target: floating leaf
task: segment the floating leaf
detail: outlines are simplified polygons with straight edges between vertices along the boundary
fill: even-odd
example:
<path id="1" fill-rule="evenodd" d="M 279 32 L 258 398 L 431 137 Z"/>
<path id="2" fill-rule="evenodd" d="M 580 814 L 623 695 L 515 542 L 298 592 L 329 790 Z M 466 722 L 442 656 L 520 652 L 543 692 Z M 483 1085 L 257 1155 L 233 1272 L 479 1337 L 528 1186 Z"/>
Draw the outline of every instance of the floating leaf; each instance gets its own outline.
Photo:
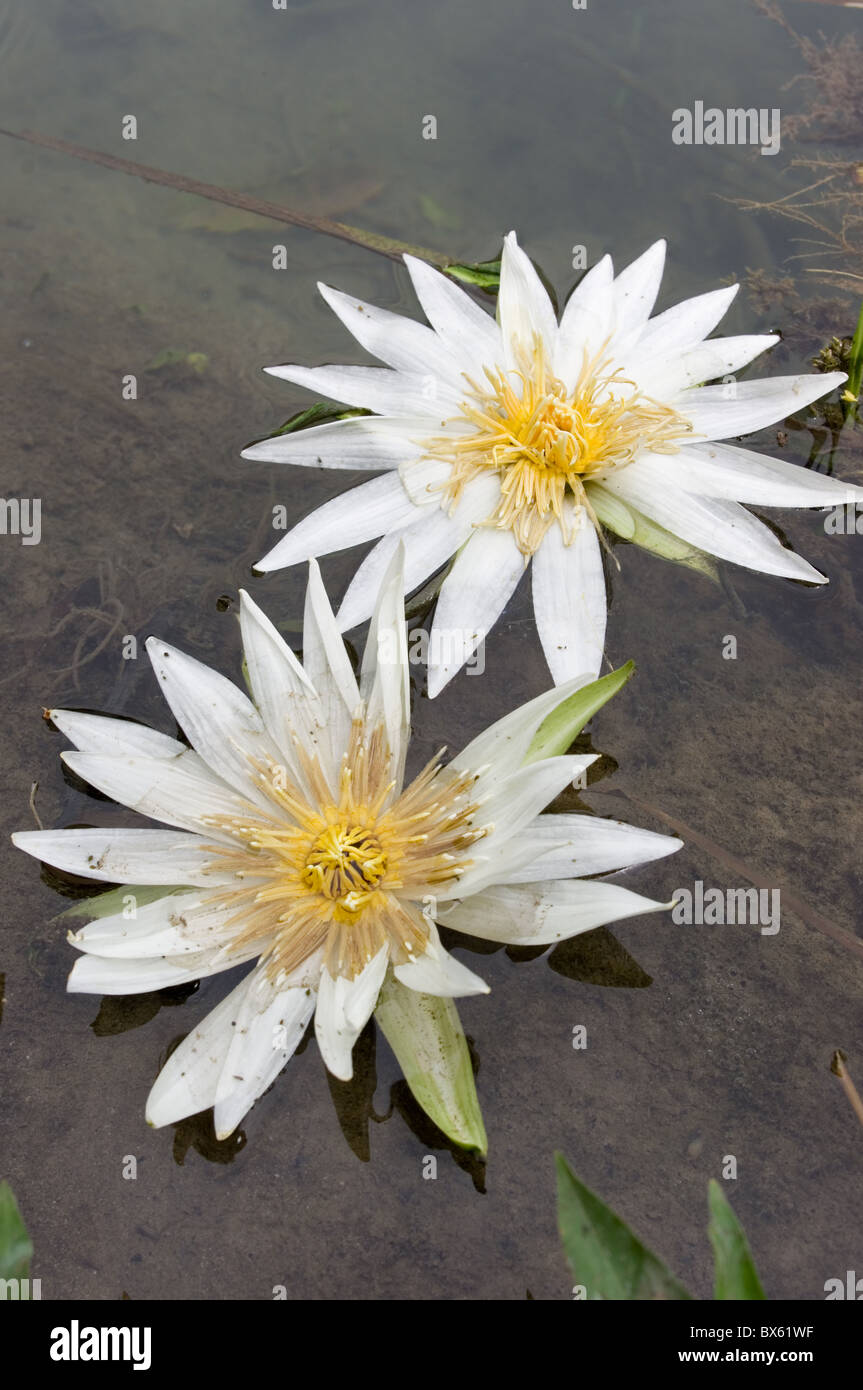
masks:
<path id="1" fill-rule="evenodd" d="M 764 1300 L 766 1296 L 757 1273 L 745 1234 L 718 1182 L 711 1179 L 708 1188 L 708 1202 L 710 1213 L 708 1232 L 714 1253 L 715 1273 L 715 1300 Z"/>
<path id="2" fill-rule="evenodd" d="M 524 760 L 525 764 L 565 753 L 590 719 L 629 680 L 636 667 L 631 660 L 617 670 L 586 685 L 564 700 L 544 720 L 535 734 Z"/>
<path id="3" fill-rule="evenodd" d="M 487 1154 L 487 1138 L 478 1099 L 467 1041 L 453 1000 L 420 993 L 404 986 L 389 972 L 379 996 L 375 1017 L 396 1057 L 413 1096 L 425 1112 L 447 1137 L 460 1147 Z"/>
<path id="4" fill-rule="evenodd" d="M 612 1210 L 575 1177 L 562 1154 L 558 1152 L 555 1156 L 558 1192 L 558 1224 L 565 1252 L 575 1281 L 584 1287 L 588 1299 L 626 1301 L 689 1300 L 692 1296 L 657 1257 L 650 1252 Z"/>
<path id="5" fill-rule="evenodd" d="M 1 1181 L 0 1186 L 0 1279 L 27 1279 L 33 1252 L 32 1243 L 26 1229 L 12 1189 L 6 1181 Z"/>

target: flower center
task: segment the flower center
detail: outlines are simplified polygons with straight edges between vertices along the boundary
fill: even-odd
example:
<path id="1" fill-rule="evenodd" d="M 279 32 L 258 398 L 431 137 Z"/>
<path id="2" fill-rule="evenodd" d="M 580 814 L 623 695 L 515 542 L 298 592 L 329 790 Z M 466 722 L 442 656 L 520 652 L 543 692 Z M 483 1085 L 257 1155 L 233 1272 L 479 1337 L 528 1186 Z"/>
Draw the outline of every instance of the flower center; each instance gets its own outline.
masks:
<path id="1" fill-rule="evenodd" d="M 501 499 L 485 524 L 512 530 L 519 548 L 527 555 L 533 554 L 556 518 L 569 545 L 577 529 L 571 507 L 563 506 L 567 498 L 579 508 L 583 506 L 599 530 L 585 485 L 630 462 L 641 452 L 678 452 L 680 439 L 691 432 L 691 423 L 675 409 L 647 397 L 600 353 L 590 360 L 586 354 L 573 392 L 551 372 L 542 346 L 537 342 L 530 354 L 523 354 L 518 369 L 510 372 L 486 368 L 484 386 L 469 380 L 470 396 L 462 405 L 462 416 L 474 426 L 474 433 L 456 440 L 439 438 L 428 442 L 429 452 L 455 460 L 445 497 L 454 506 L 467 483 L 483 472 L 496 471 L 501 478 Z"/>
<path id="2" fill-rule="evenodd" d="M 329 826 L 317 837 L 308 853 L 301 876 L 303 884 L 310 890 L 336 902 L 349 914 L 359 913 L 382 881 L 387 871 L 388 858 L 377 835 L 366 827 L 342 822 Z"/>

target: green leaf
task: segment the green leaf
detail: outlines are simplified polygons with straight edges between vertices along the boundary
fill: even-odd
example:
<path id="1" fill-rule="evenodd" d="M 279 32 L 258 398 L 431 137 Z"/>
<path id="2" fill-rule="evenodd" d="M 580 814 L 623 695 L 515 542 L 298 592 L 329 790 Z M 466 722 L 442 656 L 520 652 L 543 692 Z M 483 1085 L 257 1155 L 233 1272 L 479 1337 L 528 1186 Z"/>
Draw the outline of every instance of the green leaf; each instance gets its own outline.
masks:
<path id="1" fill-rule="evenodd" d="M 501 259 L 497 259 L 478 263 L 455 263 L 444 266 L 445 273 L 455 279 L 493 293 L 499 291 L 501 268 Z"/>
<path id="2" fill-rule="evenodd" d="M 0 1279 L 29 1279 L 30 1262 L 33 1254 L 32 1244 L 20 1213 L 16 1199 L 7 1181 L 1 1181 L 0 1186 Z"/>
<path id="3" fill-rule="evenodd" d="M 588 1299 L 624 1301 L 690 1300 L 692 1296 L 657 1257 L 650 1252 L 612 1210 L 575 1177 L 562 1154 L 555 1153 L 558 1194 L 558 1225 L 564 1248 L 574 1279 L 585 1288 Z"/>
<path id="4" fill-rule="evenodd" d="M 194 890 L 184 886 L 146 886 L 122 885 L 107 892 L 77 900 L 68 908 L 56 916 L 53 920 L 58 921 L 68 918 L 84 918 L 95 920 L 123 912 L 127 905 L 125 900 L 130 896 L 134 897 L 137 909 L 171 895 Z"/>
<path id="5" fill-rule="evenodd" d="M 860 396 L 863 383 L 863 301 L 861 306 L 857 324 L 849 355 L 848 378 L 842 398 L 847 408 L 846 414 L 850 412 Z"/>
<path id="6" fill-rule="evenodd" d="M 544 720 L 535 734 L 524 760 L 525 764 L 565 753 L 585 725 L 604 704 L 625 685 L 635 670 L 634 662 L 630 661 L 619 669 L 586 685 L 564 700 Z"/>
<path id="7" fill-rule="evenodd" d="M 416 992 L 403 985 L 389 971 L 378 999 L 375 1017 L 396 1057 L 413 1096 L 432 1121 L 458 1146 L 485 1155 L 489 1146 L 476 1091 L 472 1065 L 465 1035 L 453 1000 Z"/>
<path id="8" fill-rule="evenodd" d="M 714 1253 L 715 1275 L 715 1300 L 764 1300 L 766 1296 L 757 1273 L 745 1234 L 718 1182 L 712 1179 L 708 1187 L 708 1202 L 710 1213 L 708 1232 Z"/>
<path id="9" fill-rule="evenodd" d="M 718 582 L 717 566 L 713 558 L 665 529 L 598 483 L 591 483 L 588 492 L 590 502 L 599 521 L 620 537 L 660 557 L 691 568 Z"/>

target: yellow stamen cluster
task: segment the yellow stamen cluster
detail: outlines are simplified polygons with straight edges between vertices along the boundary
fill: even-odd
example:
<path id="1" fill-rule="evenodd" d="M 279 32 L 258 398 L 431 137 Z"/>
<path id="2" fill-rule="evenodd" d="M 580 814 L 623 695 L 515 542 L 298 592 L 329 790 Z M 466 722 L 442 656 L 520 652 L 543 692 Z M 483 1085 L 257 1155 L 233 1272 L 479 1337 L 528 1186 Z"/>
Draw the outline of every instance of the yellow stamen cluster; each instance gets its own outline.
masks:
<path id="1" fill-rule="evenodd" d="M 468 850 L 487 831 L 474 823 L 478 807 L 469 797 L 475 775 L 450 773 L 434 758 L 409 786 L 397 792 L 383 727 L 368 730 L 360 715 L 354 721 L 334 794 L 318 760 L 297 748 L 304 786 L 280 768 L 258 768 L 257 782 L 273 805 L 271 814 L 250 805 L 247 817 L 213 817 L 212 826 L 229 833 L 234 845 L 212 846 L 213 869 L 233 874 L 238 886 L 227 887 L 220 897 L 231 915 L 222 932 L 228 951 L 256 945 L 272 979 L 294 971 L 322 946 L 329 973 L 354 978 L 386 943 L 394 964 L 415 960 L 427 947 L 429 928 L 421 907 L 423 898 L 458 878 L 470 864 Z"/>
<path id="2" fill-rule="evenodd" d="M 677 452 L 681 438 L 691 432 L 691 424 L 679 412 L 646 396 L 617 369 L 611 370 L 604 348 L 591 359 L 585 353 L 579 378 L 572 393 L 551 371 L 542 345 L 535 341 L 532 353 L 524 356 L 517 371 L 485 368 L 486 385 L 469 380 L 470 396 L 462 405 L 462 416 L 474 426 L 474 432 L 461 438 L 439 437 L 426 443 L 430 454 L 447 457 L 453 464 L 444 499 L 454 507 L 468 482 L 490 469 L 501 476 L 501 499 L 485 524 L 512 531 L 521 552 L 533 555 L 555 518 L 561 526 L 566 544 L 571 542 L 576 528 L 563 505 L 567 495 L 597 524 L 584 484 L 632 461 L 641 451 Z"/>

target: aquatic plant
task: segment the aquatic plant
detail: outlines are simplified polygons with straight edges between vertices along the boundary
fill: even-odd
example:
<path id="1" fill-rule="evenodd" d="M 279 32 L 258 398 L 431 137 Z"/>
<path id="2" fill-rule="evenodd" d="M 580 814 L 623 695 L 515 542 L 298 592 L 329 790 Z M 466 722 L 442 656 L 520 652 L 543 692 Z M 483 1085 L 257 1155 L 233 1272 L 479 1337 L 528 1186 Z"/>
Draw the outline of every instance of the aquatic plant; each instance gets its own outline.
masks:
<path id="1" fill-rule="evenodd" d="M 763 572 L 820 584 L 827 580 L 741 505 L 815 507 L 863 498 L 863 490 L 723 441 L 762 428 L 828 394 L 846 380 L 843 372 L 739 381 L 733 376 L 778 339 L 773 335 L 707 339 L 729 307 L 738 287 L 724 287 L 685 301 L 651 318 L 664 268 L 665 242 L 658 242 L 615 277 L 608 255 L 581 278 L 558 323 L 549 294 L 512 232 L 505 238 L 496 321 L 449 279 L 413 256 L 404 258 L 429 328 L 320 284 L 323 297 L 364 348 L 389 365 L 385 367 L 272 366 L 270 373 L 367 412 L 275 435 L 244 450 L 245 459 L 343 469 L 388 470 L 385 475 L 331 500 L 289 531 L 257 566 L 266 572 L 382 536 L 359 568 L 337 613 L 340 628 L 348 630 L 369 618 L 385 570 L 398 543 L 404 542 L 409 591 L 455 556 L 440 589 L 429 646 L 429 694 L 435 696 L 466 661 L 499 617 L 530 562 L 537 629 L 555 682 L 600 669 L 606 626 L 606 593 L 601 544 L 604 529 L 670 558 L 690 560 L 703 552 Z"/>
<path id="2" fill-rule="evenodd" d="M 446 765 L 436 756 L 408 783 L 404 781 L 410 729 L 402 554 L 398 550 L 382 580 L 360 674 L 356 679 L 315 563 L 309 569 L 301 665 L 270 621 L 245 593 L 241 597 L 240 621 L 251 699 L 225 677 L 153 637 L 147 649 L 164 696 L 191 745 L 125 720 L 52 709 L 50 719 L 78 748 L 62 755 L 67 766 L 98 791 L 173 829 L 67 829 L 21 832 L 12 837 L 19 848 L 61 870 L 127 886 L 109 895 L 108 911 L 69 936 L 81 954 L 68 978 L 70 992 L 129 995 L 192 981 L 253 961 L 254 968 L 170 1056 L 148 1097 L 147 1118 L 158 1127 L 213 1106 L 217 1136 L 228 1136 L 294 1053 L 313 1015 L 320 1054 L 335 1077 L 351 1078 L 353 1045 L 385 992 L 382 1023 L 417 1097 L 458 1143 L 485 1148 L 477 1106 L 472 1127 L 463 1120 L 474 1099 L 458 1017 L 408 1002 L 486 993 L 486 983 L 442 945 L 437 924 L 480 938 L 525 946 L 550 944 L 613 921 L 666 907 L 618 885 L 583 879 L 667 855 L 681 846 L 677 839 L 584 815 L 541 814 L 546 804 L 595 760 L 593 755 L 560 755 L 586 720 L 629 676 L 626 670 L 592 684 L 581 678 L 540 695 L 487 729 Z M 430 1032 L 452 1083 L 443 1102 L 436 1086 Z"/>

